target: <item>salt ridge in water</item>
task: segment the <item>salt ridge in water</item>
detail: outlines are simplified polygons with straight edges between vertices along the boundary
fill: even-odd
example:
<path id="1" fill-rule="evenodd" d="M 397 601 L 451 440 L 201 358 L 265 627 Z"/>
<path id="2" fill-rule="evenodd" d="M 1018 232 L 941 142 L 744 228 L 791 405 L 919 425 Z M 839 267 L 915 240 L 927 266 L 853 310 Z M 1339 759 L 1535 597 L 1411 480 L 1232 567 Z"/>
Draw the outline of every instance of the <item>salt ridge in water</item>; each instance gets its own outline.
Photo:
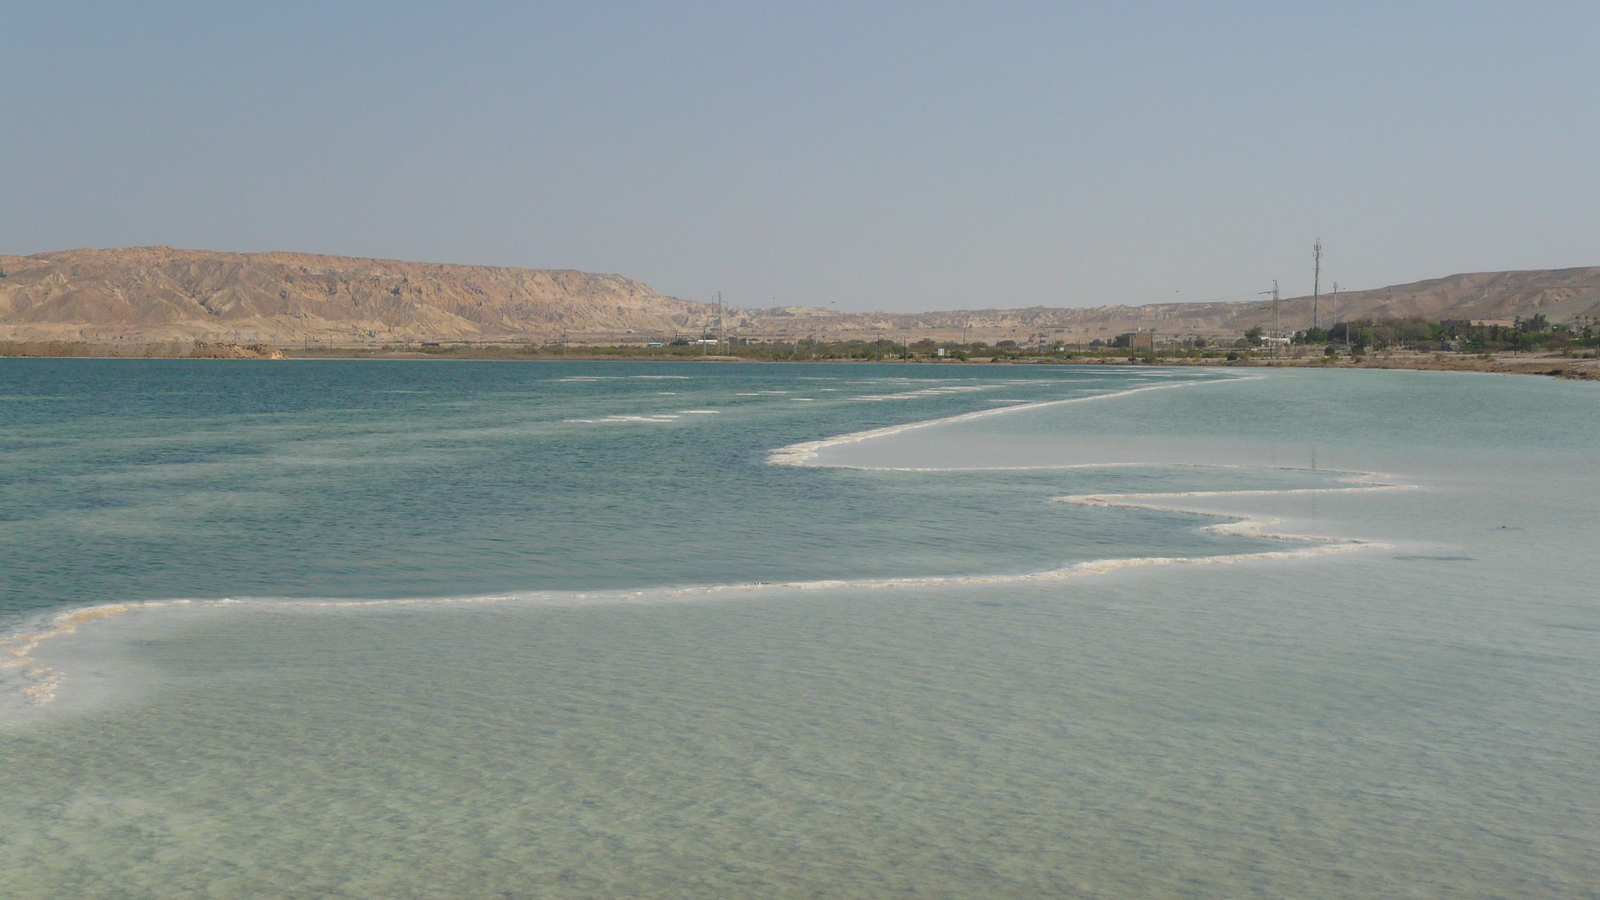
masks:
<path id="1" fill-rule="evenodd" d="M 102 604 L 63 612 L 25 627 L 0 640 L 0 670 L 17 670 L 21 683 L 9 687 L 0 679 L 0 691 L 12 692 L 25 705 L 42 706 L 55 700 L 65 674 L 39 661 L 32 653 L 45 641 L 75 634 L 79 627 L 129 612 L 268 603 L 286 607 L 371 608 L 518 602 L 557 605 L 684 600 L 746 592 L 789 590 L 920 588 L 959 585 L 998 585 L 1046 582 L 1098 575 L 1139 566 L 1222 565 L 1251 561 L 1284 561 L 1366 549 L 1384 549 L 1391 545 L 1359 538 L 1298 534 L 1269 530 L 1282 521 L 1274 517 L 1259 518 L 1151 502 L 1158 499 L 1286 496 L 1408 489 L 1414 485 L 1378 481 L 1377 473 L 1342 472 L 1349 487 L 1074 495 L 1051 498 L 1056 502 L 1091 507 L 1137 509 L 1232 519 L 1231 523 L 1208 526 L 1203 530 L 1222 535 L 1315 543 L 1315 547 L 1194 557 L 1168 556 L 1087 560 L 1062 567 L 1024 573 L 794 581 L 709 585 L 665 586 L 647 590 L 618 591 L 520 592 L 453 597 L 303 600 L 261 598 L 185 599 Z M 766 456 L 769 466 L 829 466 L 817 461 L 819 451 L 931 427 L 1065 405 L 1116 399 L 1144 392 L 1194 386 L 1196 381 L 1151 386 L 1080 397 L 1027 403 L 846 434 L 774 449 Z M 1155 467 L 1137 463 L 1084 462 L 1064 465 L 990 468 L 1027 470 Z M 651 416 L 611 416 L 598 420 L 566 420 L 572 422 L 666 422 L 679 416 L 660 414 Z M 1193 465 L 1189 468 L 1274 468 L 1284 471 L 1316 471 L 1292 467 Z M 946 469 L 876 466 L 881 471 L 955 471 Z M 681 414 L 717 414 L 721 410 L 684 410 Z M 600 379 L 566 378 L 568 382 Z M 789 392 L 762 391 L 763 396 Z"/>
<path id="2" fill-rule="evenodd" d="M 1074 559 L 1113 555 L 1143 530 L 1187 548 L 1193 527 L 1142 506 L 1189 507 L 1236 527 L 1354 536 L 1397 549 L 1198 568 L 1138 565 L 1096 578 L 896 589 L 739 587 L 690 588 L 691 603 L 661 602 L 663 591 L 557 593 L 516 603 L 423 601 L 407 609 L 260 603 L 132 610 L 36 647 L 47 663 L 117 646 L 151 677 L 133 703 L 46 717 L 0 737 L 8 789 L 0 794 L 0 865 L 10 897 L 111 898 L 757 896 L 935 897 L 1590 897 L 1600 878 L 1600 764 L 1592 734 L 1600 687 L 1592 548 L 1600 543 L 1591 506 L 1600 405 L 1591 385 L 1386 373 L 1284 373 L 1218 390 L 1167 391 L 964 422 L 828 448 L 817 460 L 862 468 L 755 473 L 821 503 L 773 506 L 869 520 L 839 540 L 871 540 L 870 528 L 915 524 L 890 506 L 908 502 L 929 517 L 960 506 L 961 540 L 1021 540 L 1050 521 L 1074 521 L 1108 543 L 1074 539 Z M 878 426 L 788 429 L 777 407 L 606 433 L 584 449 L 694 446 L 695 434 L 783 433 L 768 445 Z M 917 469 L 988 462 L 1016 468 L 1014 477 L 924 478 Z M 1136 458 L 1140 465 L 1028 477 L 1030 466 Z M 558 416 L 646 410 L 626 397 L 559 408 Z M 733 477 L 750 474 L 751 444 L 714 460 Z M 726 498 L 748 499 L 750 480 L 707 501 L 745 531 Z M 481 457 L 441 454 L 433 475 L 458 465 L 491 476 Z M 69 711 L 80 686 L 73 663 L 50 711 Z M 1334 474 L 1271 466 L 1308 457 L 1315 445 Z M 1262 466 L 1155 471 L 1153 460 Z M 829 417 L 891 412 L 886 404 L 840 404 Z M 539 370 L 426 369 L 506 379 Z M 1006 491 L 1001 503 L 966 503 L 969 492 Z"/>

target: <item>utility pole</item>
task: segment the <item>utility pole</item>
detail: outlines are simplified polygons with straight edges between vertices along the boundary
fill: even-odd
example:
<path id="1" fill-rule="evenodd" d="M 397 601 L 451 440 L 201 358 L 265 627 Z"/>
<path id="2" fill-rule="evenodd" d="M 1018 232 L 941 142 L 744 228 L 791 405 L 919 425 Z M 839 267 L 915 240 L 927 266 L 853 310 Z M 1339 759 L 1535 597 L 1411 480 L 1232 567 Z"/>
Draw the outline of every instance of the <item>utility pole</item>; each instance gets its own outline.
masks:
<path id="1" fill-rule="evenodd" d="M 1262 295 L 1272 294 L 1272 335 L 1275 339 L 1280 333 L 1278 328 L 1282 327 L 1282 321 L 1278 315 L 1278 279 L 1272 279 L 1272 290 L 1261 291 Z M 1278 356 L 1278 346 L 1277 341 L 1272 341 L 1272 356 Z"/>
<path id="2" fill-rule="evenodd" d="M 717 323 L 719 356 L 722 352 L 722 346 L 725 341 L 725 329 L 723 315 L 723 302 L 721 293 L 719 290 L 716 294 L 717 300 Z"/>
<path id="3" fill-rule="evenodd" d="M 1274 337 L 1282 337 L 1280 309 L 1280 301 L 1278 280 L 1274 278 L 1274 287 L 1272 291 L 1272 298 L 1274 317 Z M 1276 355 L 1276 346 L 1273 354 Z"/>
<path id="4" fill-rule="evenodd" d="M 1339 328 L 1339 282 L 1333 282 L 1333 328 Z"/>
<path id="5" fill-rule="evenodd" d="M 1320 263 L 1322 256 L 1322 247 L 1319 236 L 1314 243 L 1314 277 L 1313 330 L 1319 326 L 1318 316 L 1318 308 L 1320 280 Z"/>
<path id="6" fill-rule="evenodd" d="M 1274 288 L 1269 292 L 1258 292 L 1263 295 L 1270 293 L 1272 300 L 1272 309 L 1274 316 L 1274 327 L 1272 335 L 1272 356 L 1276 359 L 1277 351 L 1277 344 L 1276 340 L 1280 335 L 1281 321 L 1279 313 L 1279 285 L 1278 280 L 1274 278 Z"/>

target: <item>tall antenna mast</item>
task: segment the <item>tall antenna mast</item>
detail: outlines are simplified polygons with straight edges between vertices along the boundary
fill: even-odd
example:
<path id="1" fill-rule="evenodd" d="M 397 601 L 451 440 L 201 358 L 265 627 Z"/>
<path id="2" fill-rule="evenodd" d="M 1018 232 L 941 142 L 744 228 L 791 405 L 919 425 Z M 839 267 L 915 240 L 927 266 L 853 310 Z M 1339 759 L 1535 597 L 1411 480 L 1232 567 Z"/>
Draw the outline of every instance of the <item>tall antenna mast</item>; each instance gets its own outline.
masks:
<path id="1" fill-rule="evenodd" d="M 1322 246 L 1319 237 L 1315 241 L 1313 253 L 1314 263 L 1313 330 L 1319 326 L 1318 316 L 1318 308 L 1320 281 L 1320 263 L 1322 256 Z"/>
<path id="2" fill-rule="evenodd" d="M 717 299 L 717 323 L 719 355 L 722 351 L 722 344 L 725 343 L 725 331 L 723 315 L 723 304 L 722 295 L 719 290 L 716 295 Z"/>

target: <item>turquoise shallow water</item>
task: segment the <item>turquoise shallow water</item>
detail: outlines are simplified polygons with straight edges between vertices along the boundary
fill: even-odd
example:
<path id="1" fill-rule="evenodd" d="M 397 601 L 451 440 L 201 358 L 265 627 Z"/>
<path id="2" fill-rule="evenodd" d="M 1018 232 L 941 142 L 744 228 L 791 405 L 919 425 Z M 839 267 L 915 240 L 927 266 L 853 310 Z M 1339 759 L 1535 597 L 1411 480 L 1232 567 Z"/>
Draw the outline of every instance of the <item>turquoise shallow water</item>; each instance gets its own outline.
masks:
<path id="1" fill-rule="evenodd" d="M 1600 862 L 1600 611 L 1594 562 L 1600 397 L 1591 384 L 1418 373 L 1191 373 L 1169 369 L 352 364 L 280 366 L 25 361 L 3 369 L 4 598 L 14 619 L 42 629 L 61 611 L 130 600 L 197 599 L 189 605 L 137 606 L 31 648 L 55 700 L 9 707 L 0 734 L 0 874 L 16 897 L 1156 896 L 1596 896 Z M 810 467 L 769 465 L 776 447 L 1002 406 L 1113 394 L 912 429 L 818 449 Z M 1050 498 L 1092 493 L 1134 507 L 1070 505 Z M 1161 563 L 1075 570 L 1080 562 L 1138 558 Z M 1285 541 L 1274 532 L 1370 542 Z"/>
<path id="2" fill-rule="evenodd" d="M 1114 489 L 1148 474 L 1105 472 L 1058 478 L 937 479 L 769 467 L 767 451 L 796 441 L 1031 401 L 1090 395 L 1171 380 L 1142 372 L 938 367 L 322 362 L 243 367 L 186 362 L 10 360 L 0 371 L 0 411 L 5 414 L 0 543 L 8 562 L 0 579 L 0 612 L 72 603 L 237 595 L 387 597 L 1032 569 L 1058 560 L 1153 548 L 1145 522 L 1117 531 L 1054 526 L 1081 513 L 1049 507 L 1050 484 Z M 1207 542 L 1180 525 L 1158 541 Z"/>

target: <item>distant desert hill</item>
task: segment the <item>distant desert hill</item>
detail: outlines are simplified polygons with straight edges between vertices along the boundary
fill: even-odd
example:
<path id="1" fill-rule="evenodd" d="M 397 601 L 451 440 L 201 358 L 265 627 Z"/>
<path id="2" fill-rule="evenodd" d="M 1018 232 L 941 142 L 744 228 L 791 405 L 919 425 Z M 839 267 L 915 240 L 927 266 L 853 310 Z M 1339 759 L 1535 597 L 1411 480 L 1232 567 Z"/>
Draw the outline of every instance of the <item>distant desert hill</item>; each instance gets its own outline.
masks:
<path id="1" fill-rule="evenodd" d="M 1092 308 L 1047 308 L 962 310 L 913 314 L 849 313 L 804 309 L 754 311 L 749 327 L 765 336 L 791 339 L 808 335 L 861 338 L 888 335 L 903 340 L 927 335 L 947 340 L 965 333 L 970 340 L 1012 339 L 1021 342 L 1086 342 L 1137 330 L 1154 331 L 1159 338 L 1232 338 L 1257 325 L 1271 332 L 1274 326 L 1272 303 L 1264 298 L 1256 301 L 1103 306 Z M 1600 319 L 1600 267 L 1465 274 L 1375 289 L 1322 294 L 1315 303 L 1318 322 L 1325 328 L 1334 321 L 1335 311 L 1340 319 L 1419 316 L 1431 320 L 1509 320 L 1541 313 L 1553 322 L 1572 323 L 1581 318 Z M 1307 329 L 1313 322 L 1313 297 L 1284 298 L 1277 316 L 1285 332 Z"/>
<path id="2" fill-rule="evenodd" d="M 33 341 L 255 341 L 280 344 L 409 341 L 546 341 L 574 333 L 673 333 L 704 328 L 714 317 L 714 306 L 670 298 L 627 278 L 573 271 L 430 264 L 292 253 L 229 253 L 151 247 L 53 252 L 26 257 L 0 256 L 0 340 Z"/>
<path id="3" fill-rule="evenodd" d="M 289 253 L 227 253 L 155 247 L 54 252 L 25 257 L 0 255 L 0 341 L 195 341 L 341 345 L 435 341 L 532 342 L 638 342 L 707 333 L 718 320 L 715 306 L 669 297 L 628 278 L 571 271 L 420 263 Z M 914 313 L 846 313 L 812 308 L 726 309 L 722 321 L 728 335 L 769 340 L 874 338 L 1048 342 L 1084 342 L 1136 330 L 1154 330 L 1160 338 L 1235 337 L 1254 325 L 1273 329 L 1271 303 L 1257 302 L 1177 303 L 1073 309 L 1040 307 Z M 1541 313 L 1556 323 L 1600 317 L 1600 267 L 1459 275 L 1338 295 L 1339 318 L 1419 316 L 1433 320 L 1468 319 L 1509 320 Z M 1312 324 L 1312 297 L 1284 299 L 1278 313 L 1284 331 L 1302 330 Z M 1323 294 L 1317 316 L 1324 326 L 1334 321 L 1335 299 Z"/>

